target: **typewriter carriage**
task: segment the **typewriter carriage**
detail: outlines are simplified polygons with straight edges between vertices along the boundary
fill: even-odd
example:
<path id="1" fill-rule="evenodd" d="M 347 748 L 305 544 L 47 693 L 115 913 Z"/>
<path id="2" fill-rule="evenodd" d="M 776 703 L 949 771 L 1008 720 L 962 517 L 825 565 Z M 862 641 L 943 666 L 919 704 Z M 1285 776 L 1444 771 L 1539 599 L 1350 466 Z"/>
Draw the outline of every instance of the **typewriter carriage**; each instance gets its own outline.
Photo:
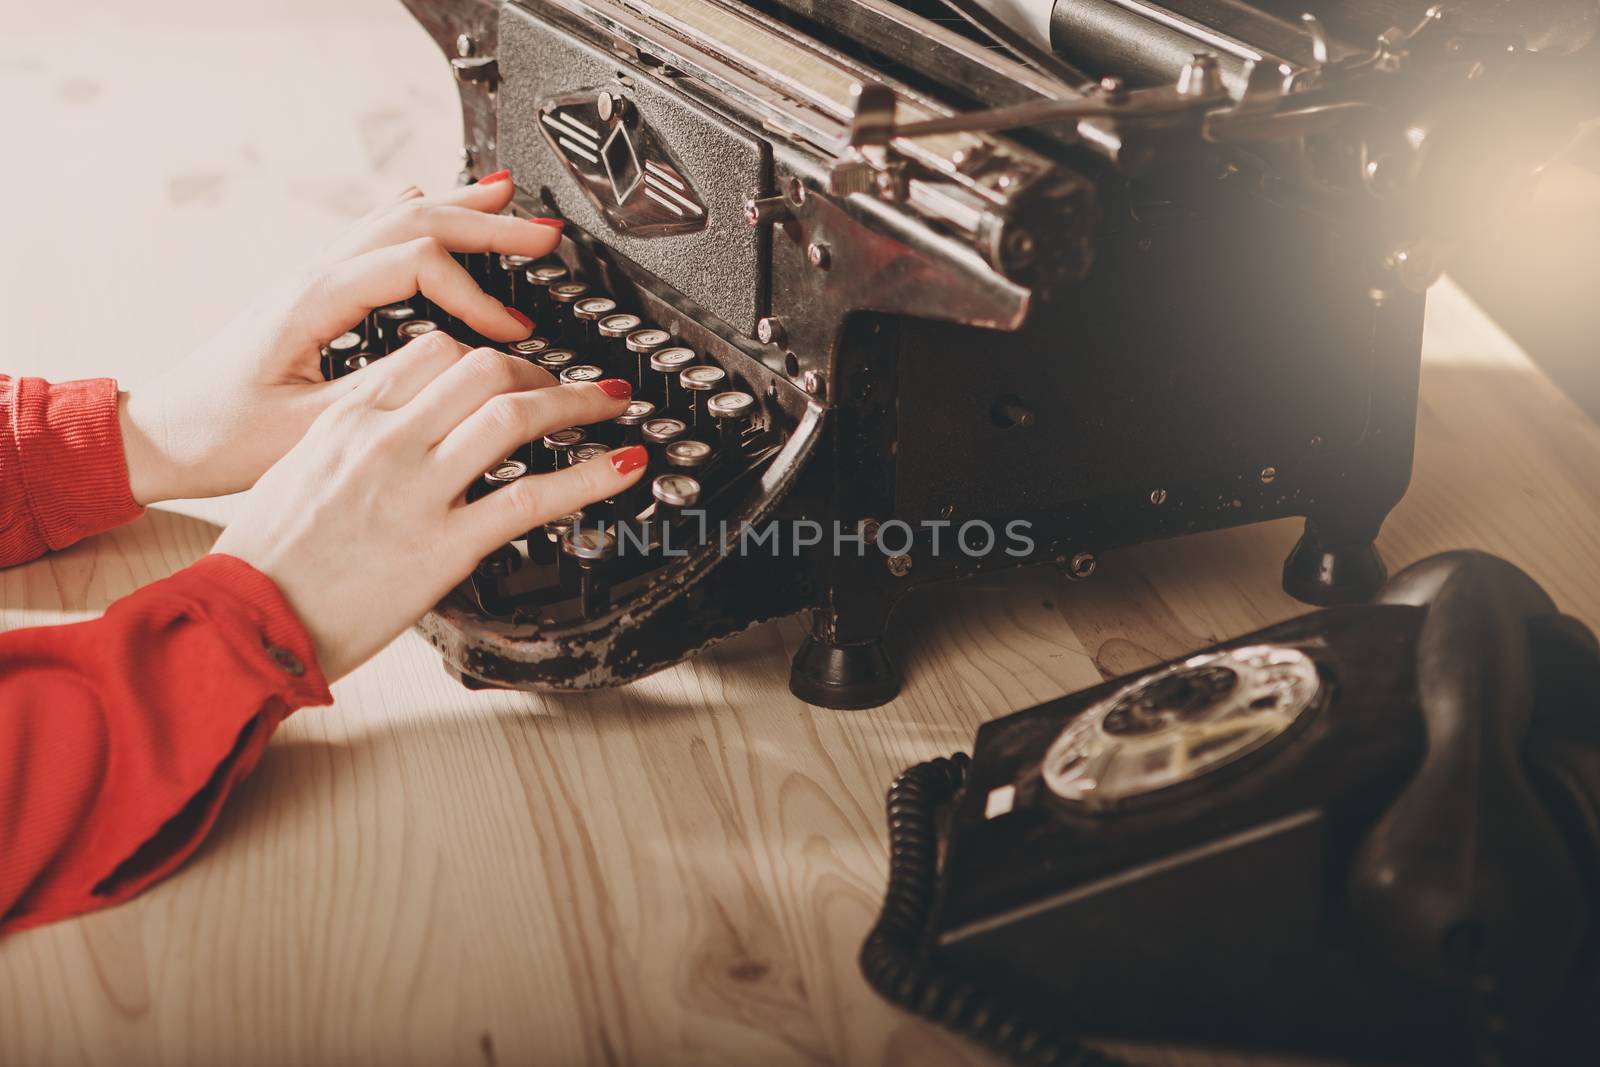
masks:
<path id="1" fill-rule="evenodd" d="M 835 519 L 856 530 L 889 523 L 1032 522 L 1035 549 L 1020 558 L 933 553 L 924 528 L 906 552 L 810 553 L 788 560 L 697 552 L 637 581 L 598 619 L 496 617 L 463 588 L 422 624 L 465 683 L 579 689 L 628 681 L 763 619 L 808 609 L 810 633 L 796 658 L 790 688 L 813 704 L 864 708 L 892 699 L 900 680 L 881 642 L 894 606 L 910 587 L 1003 567 L 1052 562 L 1078 577 L 1117 545 L 1293 515 L 1307 517 L 1306 533 L 1284 566 L 1288 590 L 1315 604 L 1369 596 L 1386 574 L 1372 542 L 1410 478 L 1423 298 L 1441 252 L 1462 236 L 1462 214 L 1422 211 L 1438 199 L 1433 175 L 1461 167 L 1461 120 L 1520 71 L 1473 35 L 1445 35 L 1435 14 L 1361 45 L 1308 23 L 1291 77 L 1259 63 L 1160 62 L 1171 48 L 1138 50 L 1123 79 L 1070 87 L 884 0 L 774 0 L 754 6 L 695 0 L 663 12 L 601 0 L 405 0 L 455 64 L 465 119 L 464 179 L 509 164 L 519 181 L 517 211 L 563 214 L 571 224 L 563 258 L 716 363 L 759 401 L 770 446 L 731 519 Z M 638 144 L 654 144 L 706 209 L 703 224 L 663 233 L 630 227 L 562 153 L 540 116 L 594 98 L 592 122 L 617 126 L 601 101 L 621 102 Z M 981 129 L 984 108 L 1049 107 L 1067 116 L 1007 137 Z M 1556 150 L 1572 116 L 1554 107 L 1523 123 L 1530 157 Z M 1526 168 L 1502 167 L 1476 194 L 1511 198 Z M 1341 111 L 1354 111 L 1383 134 L 1343 141 Z M 1529 114 L 1516 99 L 1487 112 L 1501 128 Z M 1085 37 L 1069 58 L 1127 57 Z M 761 56 L 786 62 L 768 77 L 751 66 Z M 902 137 L 920 121 L 953 129 Z"/>

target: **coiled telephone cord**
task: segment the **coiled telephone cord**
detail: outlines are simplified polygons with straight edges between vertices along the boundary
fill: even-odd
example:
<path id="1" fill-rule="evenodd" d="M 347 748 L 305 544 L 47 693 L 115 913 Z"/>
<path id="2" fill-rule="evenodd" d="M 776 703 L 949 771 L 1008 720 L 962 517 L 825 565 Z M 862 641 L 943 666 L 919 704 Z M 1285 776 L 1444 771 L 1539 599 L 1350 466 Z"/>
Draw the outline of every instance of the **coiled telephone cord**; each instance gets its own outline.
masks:
<path id="1" fill-rule="evenodd" d="M 886 794 L 890 844 L 889 878 L 882 912 L 864 943 L 859 958 L 863 974 L 873 989 L 890 1002 L 942 1025 L 1026 1067 L 1128 1067 L 1127 1062 L 1096 1051 L 1051 1023 L 1036 1008 L 994 995 L 923 953 L 922 942 L 935 894 L 938 860 L 937 810 L 953 798 L 965 780 L 970 764 L 970 756 L 960 753 L 913 766 L 898 777 Z"/>

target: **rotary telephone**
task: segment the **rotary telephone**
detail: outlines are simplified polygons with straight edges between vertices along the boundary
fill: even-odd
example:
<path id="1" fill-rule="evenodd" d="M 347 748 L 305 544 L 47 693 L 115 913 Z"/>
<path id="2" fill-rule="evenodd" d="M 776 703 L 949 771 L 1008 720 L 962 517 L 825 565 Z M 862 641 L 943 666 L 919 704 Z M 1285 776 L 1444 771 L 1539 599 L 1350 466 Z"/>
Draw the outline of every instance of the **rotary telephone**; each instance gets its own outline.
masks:
<path id="1" fill-rule="evenodd" d="M 911 768 L 888 791 L 892 867 L 885 909 L 862 949 L 862 969 L 877 992 L 1028 1065 L 1118 1063 L 1081 1043 L 1084 1037 L 1195 1042 L 1420 1063 L 1595 1064 L 1600 976 L 1600 644 L 1518 568 L 1486 554 L 1456 551 L 1423 561 L 1393 577 L 1370 605 L 1323 610 L 984 725 L 972 753 Z"/>

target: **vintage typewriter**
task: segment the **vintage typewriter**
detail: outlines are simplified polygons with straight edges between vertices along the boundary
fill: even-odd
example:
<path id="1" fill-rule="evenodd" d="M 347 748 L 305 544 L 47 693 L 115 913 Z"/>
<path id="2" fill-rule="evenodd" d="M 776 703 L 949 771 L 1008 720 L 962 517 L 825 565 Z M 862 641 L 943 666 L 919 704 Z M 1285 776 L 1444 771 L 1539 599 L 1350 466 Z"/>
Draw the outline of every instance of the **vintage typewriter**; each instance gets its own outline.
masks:
<path id="1" fill-rule="evenodd" d="M 539 332 L 516 351 L 566 377 L 627 374 L 640 401 L 615 425 L 563 431 L 508 458 L 477 491 L 627 442 L 646 442 L 655 458 L 641 490 L 544 528 L 491 557 L 421 623 L 451 670 L 470 686 L 581 689 L 626 683 L 765 619 L 806 611 L 810 630 L 792 664 L 791 690 L 819 706 L 867 708 L 894 697 L 900 678 L 882 643 L 893 607 L 915 585 L 1040 563 L 1086 579 L 1105 550 L 1142 541 L 1292 515 L 1308 521 L 1283 571 L 1287 590 L 1313 604 L 1367 597 L 1386 576 L 1372 541 L 1410 479 L 1424 290 L 1451 245 L 1485 228 L 1523 189 L 1534 165 L 1566 147 L 1581 116 L 1563 64 L 1594 30 L 1596 6 L 1580 1 L 1436 8 L 1395 0 L 1302 7 L 1307 0 L 989 0 L 405 0 L 450 59 L 464 108 L 463 181 L 509 166 L 519 187 L 514 209 L 568 220 L 559 260 L 465 257 L 484 286 L 532 314 Z M 414 304 L 379 310 L 367 330 L 329 349 L 333 372 L 378 357 L 437 312 Z"/>

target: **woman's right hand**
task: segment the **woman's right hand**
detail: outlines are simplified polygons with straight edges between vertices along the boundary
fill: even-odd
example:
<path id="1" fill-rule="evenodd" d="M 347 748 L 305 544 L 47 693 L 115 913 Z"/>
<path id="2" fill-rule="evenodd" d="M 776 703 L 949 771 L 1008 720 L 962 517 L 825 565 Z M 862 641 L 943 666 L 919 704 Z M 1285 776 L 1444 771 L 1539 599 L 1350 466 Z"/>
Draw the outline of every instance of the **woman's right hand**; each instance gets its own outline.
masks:
<path id="1" fill-rule="evenodd" d="M 615 418 L 626 406 L 630 390 L 623 380 L 558 385 L 548 373 L 520 359 L 487 349 L 468 351 L 439 332 L 422 337 L 348 379 L 353 387 L 314 421 L 303 438 L 263 475 L 213 549 L 245 560 L 274 580 L 313 637 L 323 671 L 330 681 L 351 671 L 411 625 L 493 549 L 554 518 L 616 494 L 641 477 L 646 453 L 639 445 L 552 473 L 529 476 L 470 505 L 463 500 L 466 487 L 516 448 L 555 429 Z"/>

